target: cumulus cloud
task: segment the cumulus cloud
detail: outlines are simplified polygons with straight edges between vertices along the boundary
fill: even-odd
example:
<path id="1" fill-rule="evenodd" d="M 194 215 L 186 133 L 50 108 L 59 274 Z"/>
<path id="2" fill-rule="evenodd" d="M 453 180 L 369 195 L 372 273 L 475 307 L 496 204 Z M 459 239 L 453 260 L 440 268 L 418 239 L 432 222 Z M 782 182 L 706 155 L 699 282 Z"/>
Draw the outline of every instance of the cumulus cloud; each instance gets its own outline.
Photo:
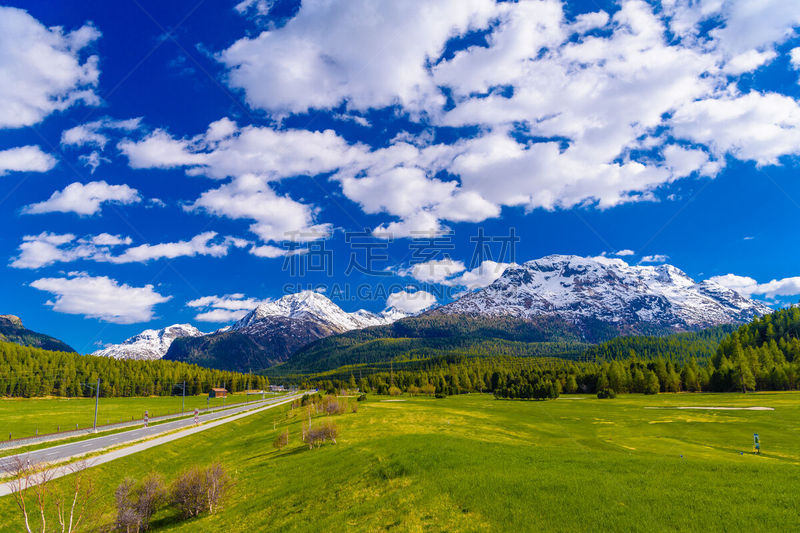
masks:
<path id="1" fill-rule="evenodd" d="M 509 263 L 497 262 L 490 260 L 484 260 L 480 265 L 471 270 L 465 272 L 458 276 L 448 280 L 448 284 L 454 286 L 462 286 L 470 290 L 486 287 L 502 276 L 504 272 L 508 267 L 517 265 L 514 263 Z"/>
<path id="2" fill-rule="evenodd" d="M 310 109 L 334 108 L 345 102 L 349 108 L 361 110 L 398 104 L 405 109 L 420 109 L 434 101 L 440 105 L 445 102 L 429 73 L 428 64 L 441 55 L 448 40 L 473 28 L 484 27 L 497 10 L 494 0 L 445 0 L 434 2 L 411 0 L 400 2 L 375 2 L 371 0 L 357 0 L 340 3 L 313 0 L 303 2 L 297 14 L 282 27 L 262 32 L 257 37 L 240 39 L 217 57 L 228 69 L 228 82 L 231 87 L 243 89 L 249 105 L 282 113 L 304 112 Z"/>
<path id="3" fill-rule="evenodd" d="M 417 290 L 419 291 L 400 291 L 393 293 L 388 296 L 386 304 L 387 308 L 393 308 L 405 313 L 414 314 L 435 305 L 437 301 L 435 296 L 425 291 Z"/>
<path id="4" fill-rule="evenodd" d="M 709 281 L 713 282 L 736 291 L 745 296 L 749 297 L 753 295 L 762 295 L 768 298 L 774 298 L 780 296 L 791 296 L 800 294 L 800 276 L 790 277 L 779 279 L 774 279 L 765 283 L 758 283 L 754 278 L 732 274 L 711 277 Z"/>
<path id="5" fill-rule="evenodd" d="M 167 301 L 172 297 L 162 295 L 155 291 L 153 285 L 149 284 L 142 287 L 133 287 L 105 276 L 93 277 L 83 273 L 61 278 L 42 278 L 32 282 L 31 287 L 54 294 L 55 298 L 46 303 L 56 311 L 69 314 L 77 314 L 111 323 L 126 324 L 149 321 L 154 317 L 153 306 Z"/>
<path id="6" fill-rule="evenodd" d="M 792 66 L 796 69 L 800 69 L 800 47 L 796 47 L 790 50 L 790 62 Z"/>
<path id="7" fill-rule="evenodd" d="M 10 172 L 46 172 L 52 169 L 56 163 L 56 159 L 52 156 L 42 151 L 39 146 L 29 145 L 0 151 L 0 176 L 4 175 Z"/>
<path id="8" fill-rule="evenodd" d="M 230 237 L 217 239 L 218 233 L 211 231 L 199 234 L 188 241 L 180 241 L 155 244 L 144 244 L 126 249 L 122 254 L 106 257 L 105 260 L 114 263 L 147 262 L 153 260 L 165 258 L 172 259 L 178 257 L 191 257 L 201 255 L 206 255 L 214 257 L 221 257 L 226 255 L 231 247 L 241 248 L 247 245 L 248 241 Z"/>
<path id="9" fill-rule="evenodd" d="M 0 7 L 0 76 L 4 81 L 0 86 L 0 128 L 15 128 L 36 124 L 52 112 L 65 109 L 79 102 L 94 105 L 100 101 L 94 91 L 98 80 L 97 55 L 85 57 L 84 50 L 101 35 L 90 23 L 70 32 L 66 32 L 60 27 L 47 28 L 24 10 L 10 7 Z"/>
<path id="10" fill-rule="evenodd" d="M 331 233 L 331 226 L 327 224 L 314 224 L 314 213 L 310 207 L 295 201 L 287 196 L 280 196 L 274 191 L 265 178 L 250 173 L 234 179 L 218 188 L 204 192 L 188 209 L 204 211 L 214 215 L 237 219 L 246 219 L 253 220 L 250 230 L 266 242 L 287 240 L 291 241 L 304 242 L 325 238 Z"/>
<path id="11" fill-rule="evenodd" d="M 659 188 L 680 179 L 717 176 L 729 156 L 768 165 L 799 152 L 800 110 L 792 97 L 764 90 L 739 93 L 736 77 L 772 63 L 800 17 L 800 4 L 770 0 L 753 7 L 742 0 L 700 2 L 673 0 L 658 7 L 639 0 L 621 1 L 612 9 L 572 17 L 561 1 L 496 2 L 492 0 L 441 0 L 434 2 L 332 2 L 309 0 L 287 22 L 239 40 L 216 56 L 227 69 L 228 84 L 243 91 L 250 106 L 266 110 L 276 119 L 314 109 L 330 110 L 334 118 L 357 121 L 371 109 L 391 109 L 424 127 L 419 134 L 401 133 L 384 146 L 372 147 L 348 141 L 332 131 L 311 131 L 239 125 L 224 117 L 194 137 L 176 138 L 162 130 L 117 145 L 135 168 L 186 168 L 186 173 L 233 181 L 206 193 L 192 206 L 222 216 L 255 220 L 252 229 L 265 240 L 276 240 L 285 228 L 243 202 L 251 193 L 290 210 L 298 228 L 315 227 L 315 209 L 269 191 L 266 183 L 301 175 L 327 175 L 366 213 L 388 216 L 373 229 L 377 236 L 441 235 L 449 222 L 476 222 L 499 216 L 504 207 L 557 209 L 588 205 L 606 209 L 628 202 L 657 200 Z M 272 2 L 248 1 L 239 4 L 238 11 L 258 19 L 269 12 Z M 453 40 L 475 31 L 484 32 L 485 43 L 452 47 Z M 444 143 L 437 129 L 469 127 L 471 132 Z"/>
<path id="12" fill-rule="evenodd" d="M 465 266 L 462 262 L 446 258 L 439 260 L 431 260 L 424 262 L 414 264 L 410 268 L 400 271 L 400 274 L 410 276 L 419 281 L 434 283 L 443 283 L 449 278 L 465 270 Z"/>
<path id="13" fill-rule="evenodd" d="M 302 175 L 314 175 L 332 171 L 355 160 L 366 150 L 360 145 L 352 146 L 333 131 L 279 130 L 273 128 L 248 126 L 240 128 L 230 119 L 224 118 L 210 124 L 206 132 L 189 139 L 176 139 L 163 130 L 155 130 L 140 140 L 123 140 L 117 145 L 128 158 L 132 168 L 165 168 L 188 167 L 189 174 L 202 175 L 217 179 L 239 176 L 248 173 L 257 174 L 273 179 L 277 179 Z"/>
<path id="14" fill-rule="evenodd" d="M 79 125 L 63 131 L 61 137 L 61 144 L 66 146 L 77 147 L 88 146 L 103 149 L 109 140 L 107 130 L 133 131 L 140 127 L 141 118 L 136 118 L 124 120 L 115 120 L 107 117 L 98 120 Z"/>
<path id="15" fill-rule="evenodd" d="M 240 293 L 220 296 L 206 296 L 186 302 L 186 306 L 203 311 L 194 316 L 196 320 L 208 322 L 222 323 L 235 321 L 240 319 L 250 311 L 259 305 L 270 301 L 269 299 L 261 300 L 245 297 L 245 295 Z"/>
<path id="16" fill-rule="evenodd" d="M 95 181 L 84 184 L 76 182 L 66 186 L 63 190 L 54 192 L 48 200 L 30 205 L 24 208 L 23 212 L 29 214 L 37 214 L 55 212 L 72 212 L 82 215 L 93 215 L 99 212 L 102 204 L 109 203 L 130 204 L 140 202 L 141 198 L 137 190 L 125 185 L 110 185 L 104 181 Z"/>
<path id="17" fill-rule="evenodd" d="M 639 264 L 651 264 L 664 263 L 669 260 L 669 255 L 659 254 L 655 254 L 649 255 L 644 256 L 640 259 Z"/>
<path id="18" fill-rule="evenodd" d="M 17 255 L 9 264 L 15 268 L 39 268 L 59 262 L 70 262 L 81 260 L 119 264 L 139 262 L 144 263 L 162 258 L 191 257 L 201 255 L 216 257 L 225 256 L 232 247 L 241 248 L 251 245 L 249 241 L 228 236 L 219 238 L 216 232 L 203 232 L 187 241 L 180 241 L 155 244 L 146 244 L 130 247 L 131 238 L 105 233 L 79 238 L 72 234 L 59 234 L 44 232 L 38 235 L 30 235 L 24 236 Z"/>
<path id="19" fill-rule="evenodd" d="M 775 164 L 780 156 L 800 153 L 800 106 L 796 100 L 790 97 L 773 93 L 764 94 L 752 91 L 742 95 L 736 93 L 687 103 L 677 110 L 670 122 L 676 135 L 708 146 L 720 156 L 728 153 L 739 159 L 756 161 L 759 165 Z"/>
<path id="20" fill-rule="evenodd" d="M 628 249 L 624 249 L 616 251 L 612 254 L 619 257 L 623 257 L 635 255 L 635 251 Z"/>
<path id="21" fill-rule="evenodd" d="M 73 234 L 59 234 L 48 232 L 44 232 L 37 235 L 29 235 L 23 236 L 23 241 L 18 248 L 19 254 L 10 263 L 11 267 L 34 269 L 50 265 L 57 262 L 70 262 L 83 259 L 90 260 L 102 260 L 111 253 L 111 247 L 131 243 L 130 238 L 104 233 L 95 236 L 79 239 Z"/>

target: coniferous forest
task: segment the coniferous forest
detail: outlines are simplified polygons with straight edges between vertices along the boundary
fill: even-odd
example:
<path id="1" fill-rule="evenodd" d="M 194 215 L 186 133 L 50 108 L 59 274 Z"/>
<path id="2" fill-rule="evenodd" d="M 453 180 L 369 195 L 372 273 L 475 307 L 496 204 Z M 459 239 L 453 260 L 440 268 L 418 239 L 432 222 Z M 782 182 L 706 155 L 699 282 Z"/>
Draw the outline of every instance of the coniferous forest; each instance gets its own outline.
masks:
<path id="1" fill-rule="evenodd" d="M 51 351 L 0 341 L 0 396 L 27 397 L 57 396 L 68 397 L 92 396 L 92 389 L 83 384 L 96 384 L 97 378 L 101 380 L 100 395 L 110 397 L 166 395 L 175 394 L 186 381 L 186 395 L 206 393 L 210 388 L 223 386 L 232 392 L 248 389 L 263 389 L 269 382 L 267 377 L 203 368 L 195 365 L 161 360 L 152 361 L 124 360 L 65 352 Z"/>
<path id="2" fill-rule="evenodd" d="M 655 394 L 659 392 L 722 392 L 797 389 L 800 384 L 800 308 L 793 307 L 767 315 L 741 327 L 723 326 L 695 333 L 685 333 L 664 337 L 621 337 L 587 349 L 593 360 L 573 361 L 555 358 L 475 357 L 440 357 L 400 363 L 390 369 L 353 366 L 306 379 L 306 384 L 329 390 L 357 386 L 363 391 L 387 393 L 394 387 L 400 391 L 415 393 L 425 390 L 432 394 L 456 394 L 470 392 L 491 392 L 501 398 L 522 398 L 541 399 L 557 397 L 561 393 L 634 393 Z"/>

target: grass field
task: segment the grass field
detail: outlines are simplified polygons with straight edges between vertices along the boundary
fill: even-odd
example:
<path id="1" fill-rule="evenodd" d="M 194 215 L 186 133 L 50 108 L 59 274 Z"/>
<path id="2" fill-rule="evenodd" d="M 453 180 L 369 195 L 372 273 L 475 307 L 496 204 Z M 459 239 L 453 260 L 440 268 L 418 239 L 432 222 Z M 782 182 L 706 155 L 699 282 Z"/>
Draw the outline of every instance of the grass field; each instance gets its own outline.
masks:
<path id="1" fill-rule="evenodd" d="M 309 451 L 299 440 L 300 418 L 281 417 L 274 431 L 275 409 L 95 468 L 99 483 L 104 489 L 102 523 L 113 521 L 113 489 L 125 475 L 140 477 L 155 470 L 170 478 L 186 466 L 221 460 L 234 472 L 238 483 L 225 509 L 218 514 L 180 523 L 166 510 L 155 517 L 155 531 L 265 531 L 269 530 L 544 531 L 787 531 L 796 528 L 800 517 L 796 502 L 800 467 L 800 393 L 764 393 L 756 394 L 687 394 L 648 396 L 630 395 L 612 401 L 574 395 L 547 402 L 500 401 L 484 394 L 437 399 L 404 397 L 399 401 L 373 397 L 359 404 L 360 412 L 335 417 L 341 433 L 338 444 Z M 16 532 L 14 503 L 7 497 L 0 500 L 0 531 Z M 774 407 L 772 411 L 677 410 L 678 406 Z M 292 436 L 288 447 L 278 452 L 270 446 L 276 434 L 288 425 Z M 752 435 L 757 431 L 762 438 L 762 456 L 752 455 Z"/>
<path id="2" fill-rule="evenodd" d="M 12 438 L 28 437 L 35 434 L 38 428 L 39 434 L 52 433 L 61 430 L 75 429 L 77 423 L 81 429 L 93 426 L 95 402 L 94 398 L 55 398 L 39 399 L 5 398 L 0 400 L 0 440 L 6 440 L 11 433 Z M 98 410 L 98 425 L 142 418 L 145 411 L 149 411 L 149 416 L 153 417 L 181 412 L 181 396 L 176 396 L 163 397 L 123 398 L 100 398 Z M 185 409 L 190 412 L 195 408 L 205 408 L 207 395 L 185 397 Z M 225 399 L 225 406 L 245 401 L 245 394 L 234 394 Z M 223 399 L 210 399 L 210 407 L 223 406 Z M 260 400 L 260 396 L 250 395 L 250 401 Z"/>

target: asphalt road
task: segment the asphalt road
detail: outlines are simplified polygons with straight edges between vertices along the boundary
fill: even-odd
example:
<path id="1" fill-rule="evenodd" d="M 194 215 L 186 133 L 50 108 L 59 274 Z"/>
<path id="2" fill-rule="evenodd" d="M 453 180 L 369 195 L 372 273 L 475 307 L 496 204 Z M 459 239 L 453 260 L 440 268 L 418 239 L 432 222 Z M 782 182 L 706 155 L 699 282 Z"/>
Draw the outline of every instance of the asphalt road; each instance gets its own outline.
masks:
<path id="1" fill-rule="evenodd" d="M 58 462 L 76 456 L 95 452 L 111 447 L 123 445 L 153 436 L 194 426 L 194 417 L 168 422 L 145 428 L 141 428 L 105 436 L 97 437 L 77 442 L 59 445 L 38 450 L 0 458 L 0 477 L 11 471 L 19 458 L 32 464 Z M 207 422 L 227 417 L 250 410 L 264 407 L 301 397 L 302 392 L 295 395 L 283 396 L 262 401 L 257 401 L 217 412 L 198 415 L 199 423 Z M 180 438 L 180 432 L 175 436 Z"/>

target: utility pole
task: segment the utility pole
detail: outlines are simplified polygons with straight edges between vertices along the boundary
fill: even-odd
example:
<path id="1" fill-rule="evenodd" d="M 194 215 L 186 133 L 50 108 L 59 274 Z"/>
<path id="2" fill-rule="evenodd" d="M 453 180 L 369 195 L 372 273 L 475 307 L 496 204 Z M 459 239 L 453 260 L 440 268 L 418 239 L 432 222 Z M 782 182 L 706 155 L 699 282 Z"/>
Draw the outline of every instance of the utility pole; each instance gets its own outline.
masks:
<path id="1" fill-rule="evenodd" d="M 181 413 L 182 415 L 184 414 L 185 400 L 185 392 L 186 382 L 184 379 L 183 383 L 182 392 L 182 409 Z"/>
<path id="2" fill-rule="evenodd" d="M 97 420 L 99 400 L 99 393 L 100 379 L 98 376 L 96 387 L 96 400 L 94 417 L 94 421 L 93 432 L 97 434 Z"/>

